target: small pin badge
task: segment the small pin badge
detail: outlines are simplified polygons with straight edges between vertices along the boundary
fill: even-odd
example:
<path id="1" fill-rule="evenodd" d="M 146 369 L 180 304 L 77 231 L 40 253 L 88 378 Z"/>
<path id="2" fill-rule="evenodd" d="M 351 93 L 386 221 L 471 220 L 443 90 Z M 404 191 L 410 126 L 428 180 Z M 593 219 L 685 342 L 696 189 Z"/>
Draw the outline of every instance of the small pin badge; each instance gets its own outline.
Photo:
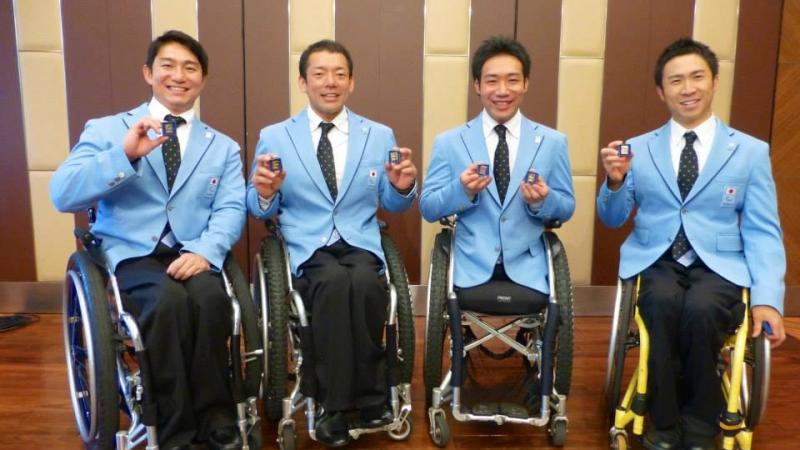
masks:
<path id="1" fill-rule="evenodd" d="M 205 134 L 205 138 L 209 139 L 214 135 L 210 132 L 206 132 Z"/>
<path id="2" fill-rule="evenodd" d="M 366 134 L 368 130 L 369 129 L 365 126 L 364 125 L 361 129 L 362 133 Z"/>
<path id="3" fill-rule="evenodd" d="M 540 144 L 542 140 L 542 136 L 541 135 L 537 135 L 534 140 L 535 144 Z"/>
<path id="4" fill-rule="evenodd" d="M 211 177 L 209 180 L 209 185 L 212 186 L 216 186 L 219 182 L 219 178 L 217 177 Z"/>

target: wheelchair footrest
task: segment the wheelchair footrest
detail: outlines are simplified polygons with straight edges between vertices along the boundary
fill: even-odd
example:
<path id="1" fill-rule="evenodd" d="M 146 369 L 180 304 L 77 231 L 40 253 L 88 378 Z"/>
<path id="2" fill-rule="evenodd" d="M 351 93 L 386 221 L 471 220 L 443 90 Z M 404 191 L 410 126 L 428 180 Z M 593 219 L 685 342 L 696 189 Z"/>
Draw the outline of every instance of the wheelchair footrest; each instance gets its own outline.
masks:
<path id="1" fill-rule="evenodd" d="M 470 407 L 471 414 L 479 416 L 492 416 L 498 414 L 513 418 L 524 419 L 528 418 L 528 409 L 522 405 L 508 402 L 485 402 L 483 403 L 478 403 Z"/>

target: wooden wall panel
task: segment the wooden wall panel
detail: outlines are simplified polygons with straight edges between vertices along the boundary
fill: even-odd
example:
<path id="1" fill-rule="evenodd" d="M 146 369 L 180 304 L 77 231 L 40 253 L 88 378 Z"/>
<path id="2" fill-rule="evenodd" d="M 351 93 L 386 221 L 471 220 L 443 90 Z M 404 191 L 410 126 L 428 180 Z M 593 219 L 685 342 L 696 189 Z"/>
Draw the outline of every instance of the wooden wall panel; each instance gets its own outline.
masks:
<path id="1" fill-rule="evenodd" d="M 470 38 L 470 70 L 468 90 L 468 121 L 481 112 L 482 106 L 479 98 L 474 89 L 474 83 L 471 71 L 474 52 L 483 41 L 491 36 L 502 35 L 509 37 L 515 37 L 516 13 L 516 0 L 471 0 Z"/>
<path id="2" fill-rule="evenodd" d="M 552 128 L 556 128 L 558 97 L 558 82 L 561 27 L 561 18 L 562 0 L 525 0 L 517 2 L 517 9 L 516 38 L 525 46 L 531 57 L 531 77 L 528 91 L 521 107 L 522 111 L 530 118 Z"/>
<path id="3" fill-rule="evenodd" d="M 3 213 L 3 218 L 0 222 L 0 247 L 6 257 L 0 268 L 0 281 L 35 281 L 37 276 L 36 272 L 28 170 L 23 122 L 23 115 L 18 67 L 14 10 L 12 2 L 1 2 L 0 7 L 0 61 L 4 62 L 0 75 L 0 140 L 3 143 L 3 150 L 0 154 L 0 176 L 6 189 L 6 195 L 0 196 L 0 209 Z"/>
<path id="4" fill-rule="evenodd" d="M 413 152 L 413 160 L 420 173 L 417 181 L 422 181 L 422 117 L 423 113 L 422 74 L 424 31 L 424 2 L 420 0 L 398 2 L 390 0 L 337 0 L 336 5 L 336 39 L 346 46 L 354 60 L 355 90 L 347 105 L 356 112 L 391 127 L 394 131 L 398 145 L 411 148 Z M 420 255 L 421 221 L 416 202 L 409 210 L 401 214 L 391 214 L 381 211 L 378 216 L 389 224 L 389 233 L 398 245 L 412 284 L 420 284 Z"/>

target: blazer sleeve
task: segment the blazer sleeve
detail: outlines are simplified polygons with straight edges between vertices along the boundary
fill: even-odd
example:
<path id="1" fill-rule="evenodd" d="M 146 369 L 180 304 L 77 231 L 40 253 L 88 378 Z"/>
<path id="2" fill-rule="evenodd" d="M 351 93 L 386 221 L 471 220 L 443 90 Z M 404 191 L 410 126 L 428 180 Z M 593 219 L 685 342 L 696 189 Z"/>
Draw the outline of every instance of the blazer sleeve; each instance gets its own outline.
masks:
<path id="1" fill-rule="evenodd" d="M 423 191 L 420 197 L 420 210 L 423 217 L 429 222 L 435 222 L 441 218 L 460 213 L 479 204 L 480 195 L 476 196 L 474 201 L 469 198 L 460 180 L 460 173 L 454 171 L 448 157 L 450 153 L 454 151 L 447 137 L 439 136 L 434 143 L 432 156 L 424 182 Z"/>
<path id="2" fill-rule="evenodd" d="M 183 247 L 182 252 L 186 251 L 202 255 L 217 269 L 221 269 L 227 253 L 239 238 L 246 218 L 245 197 L 245 187 L 240 156 L 240 148 L 230 140 L 227 150 L 227 158 L 224 172 L 219 182 L 219 186 L 213 202 L 207 227 L 196 240 L 182 241 Z"/>
<path id="3" fill-rule="evenodd" d="M 786 257 L 778 214 L 776 189 L 771 169 L 768 146 L 764 146 L 758 149 L 758 154 L 751 173 L 742 209 L 740 226 L 746 262 L 752 279 L 751 292 L 751 306 L 767 305 L 773 307 L 783 315 L 783 309 L 785 286 L 784 279 L 786 268 Z"/>
<path id="4" fill-rule="evenodd" d="M 607 226 L 611 228 L 619 228 L 626 222 L 635 204 L 634 186 L 634 174 L 633 170 L 629 170 L 620 188 L 615 191 L 609 190 L 607 176 L 603 181 L 597 196 L 596 203 L 597 213 L 602 222 Z"/>
<path id="5" fill-rule="evenodd" d="M 247 209 L 251 215 L 257 219 L 262 220 L 268 219 L 277 213 L 280 200 L 280 190 L 272 198 L 267 209 L 262 209 L 259 199 L 259 195 L 253 184 L 251 176 L 247 183 L 246 201 Z M 259 140 L 257 144 L 256 151 L 251 168 L 250 174 L 255 173 L 257 160 L 260 155 L 267 153 L 268 146 L 267 141 L 267 130 L 265 129 L 260 134 Z"/>
<path id="6" fill-rule="evenodd" d="M 141 174 L 141 162 L 131 163 L 128 159 L 121 144 L 122 136 L 115 140 L 109 138 L 109 120 L 119 119 L 95 119 L 87 122 L 78 142 L 73 148 L 67 158 L 56 170 L 50 182 L 50 196 L 55 207 L 61 212 L 76 212 L 88 208 L 109 193 L 121 188 Z"/>
<path id="7" fill-rule="evenodd" d="M 550 190 L 548 195 L 540 205 L 533 209 L 530 206 L 526 209 L 531 216 L 544 220 L 551 220 L 553 219 L 565 222 L 571 218 L 574 212 L 575 206 L 575 198 L 572 180 L 572 172 L 568 154 L 566 137 L 560 136 L 554 149 L 555 155 L 550 173 L 550 179 L 546 181 Z"/>
<path id="8" fill-rule="evenodd" d="M 380 178 L 380 192 L 381 204 L 384 209 L 390 212 L 400 212 L 404 211 L 410 207 L 417 195 L 417 183 L 415 182 L 410 192 L 405 195 L 401 194 L 391 183 L 385 170 Z M 388 131 L 381 143 L 385 150 L 381 154 L 387 155 L 389 150 L 396 147 L 396 141 L 392 131 Z"/>

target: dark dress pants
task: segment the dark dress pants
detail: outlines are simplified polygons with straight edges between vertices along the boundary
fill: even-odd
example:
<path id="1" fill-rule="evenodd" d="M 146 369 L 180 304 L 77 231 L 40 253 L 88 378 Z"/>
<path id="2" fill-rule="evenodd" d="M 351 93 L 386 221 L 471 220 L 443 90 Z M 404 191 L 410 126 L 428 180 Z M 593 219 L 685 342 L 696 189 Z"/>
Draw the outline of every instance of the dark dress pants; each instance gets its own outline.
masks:
<path id="1" fill-rule="evenodd" d="M 303 275 L 298 279 L 297 287 L 311 316 L 317 384 L 317 399 L 328 412 L 343 411 L 377 405 L 387 400 L 387 391 L 386 354 L 383 342 L 384 328 L 387 317 L 388 294 L 385 278 L 381 273 L 382 263 L 376 255 L 348 244 L 341 240 L 334 244 L 319 249 L 301 267 Z"/>
<path id="2" fill-rule="evenodd" d="M 724 279 L 709 269 L 699 258 L 687 268 L 676 261 L 667 253 L 643 272 L 638 303 L 641 314 L 650 335 L 650 354 L 648 364 L 648 408 L 652 422 L 657 429 L 665 429 L 677 426 L 679 422 L 692 424 L 694 433 L 712 435 L 717 431 L 719 417 L 724 407 L 720 378 L 716 371 L 719 352 L 727 335 L 736 328 L 743 318 L 742 288 Z"/>
<path id="3" fill-rule="evenodd" d="M 156 250 L 149 256 L 122 261 L 116 271 L 124 307 L 136 319 L 150 358 L 157 408 L 157 428 L 160 446 L 171 446 L 206 440 L 211 430 L 234 424 L 234 406 L 228 378 L 228 357 L 227 340 L 232 329 L 232 315 L 230 303 L 218 273 L 207 271 L 183 281 L 174 280 L 166 274 L 166 269 L 179 255 L 177 251 L 160 243 Z"/>

